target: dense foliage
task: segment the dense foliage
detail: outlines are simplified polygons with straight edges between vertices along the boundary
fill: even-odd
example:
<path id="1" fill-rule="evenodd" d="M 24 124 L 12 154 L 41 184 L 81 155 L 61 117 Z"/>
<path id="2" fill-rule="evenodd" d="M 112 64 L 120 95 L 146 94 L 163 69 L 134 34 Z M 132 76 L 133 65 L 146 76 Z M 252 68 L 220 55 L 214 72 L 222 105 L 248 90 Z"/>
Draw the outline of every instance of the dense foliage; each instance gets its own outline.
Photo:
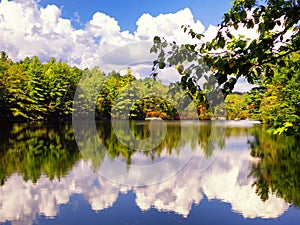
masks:
<path id="1" fill-rule="evenodd" d="M 47 121 L 52 120 L 70 120 L 73 110 L 74 96 L 80 80 L 84 83 L 86 89 L 91 91 L 84 92 L 84 96 L 78 96 L 79 105 L 87 111 L 94 110 L 95 104 L 95 118 L 101 120 L 106 120 L 112 118 L 116 118 L 145 119 L 145 117 L 160 117 L 164 119 L 177 119 L 180 117 L 191 118 L 191 111 L 198 111 L 193 104 L 182 105 L 185 96 L 183 92 L 177 92 L 172 95 L 169 92 L 169 87 L 152 78 L 148 78 L 137 80 L 131 73 L 129 68 L 126 74 L 122 75 L 114 71 L 108 74 L 101 71 L 98 67 L 82 70 L 51 58 L 46 63 L 42 63 L 37 57 L 27 58 L 19 62 L 15 63 L 10 60 L 4 51 L 2 51 L 0 61 L 0 120 L 22 121 L 43 120 Z M 130 113 L 124 114 L 123 112 L 125 108 L 130 108 Z M 96 99 L 93 93 L 94 90 L 98 90 Z M 91 107 L 86 101 L 95 102 Z M 131 103 L 130 99 L 137 100 Z M 182 112 L 180 116 L 178 110 Z"/>
<path id="2" fill-rule="evenodd" d="M 250 93 L 238 94 L 231 94 L 227 96 L 225 101 L 226 105 L 228 118 L 231 119 L 237 118 L 241 119 L 246 118 L 254 120 L 258 120 L 270 125 L 269 129 L 272 133 L 279 134 L 284 133 L 289 134 L 300 133 L 300 84 L 299 82 L 300 78 L 300 69 L 298 65 L 299 64 L 300 54 L 291 54 L 286 66 L 278 67 L 274 67 L 274 75 L 273 79 L 263 83 L 258 87 L 251 90 Z"/>
<path id="3" fill-rule="evenodd" d="M 300 76 L 300 71 L 299 64 L 300 54 L 290 54 L 290 59 L 286 61 L 286 66 L 274 67 L 274 76 L 271 81 L 265 82 L 260 86 L 264 88 L 260 93 L 257 92 L 251 93 L 252 99 L 256 102 L 260 102 L 260 107 L 258 107 L 258 113 L 259 119 L 268 124 L 271 124 L 271 130 L 275 133 L 282 133 L 291 134 L 300 132 L 300 82 L 299 84 Z M 249 100 L 250 105 L 252 100 Z"/>
<path id="4" fill-rule="evenodd" d="M 174 66 L 182 76 L 181 82 L 181 86 L 193 94 L 197 91 L 203 94 L 203 88 L 199 84 L 200 79 L 209 73 L 215 82 L 215 88 L 220 88 L 225 96 L 232 91 L 237 81 L 241 77 L 245 77 L 249 83 L 261 85 L 271 93 L 271 86 L 265 87 L 272 84 L 274 89 L 280 88 L 275 82 L 281 82 L 280 86 L 284 87 L 285 91 L 276 91 L 270 94 L 279 96 L 280 108 L 274 106 L 271 110 L 273 114 L 281 113 L 281 116 L 269 115 L 264 115 L 262 120 L 272 125 L 274 133 L 280 133 L 284 132 L 291 133 L 295 133 L 299 132 L 299 107 L 298 103 L 293 109 L 291 102 L 286 102 L 293 95 L 293 101 L 297 100 L 297 93 L 292 93 L 296 88 L 299 79 L 291 77 L 294 72 L 298 73 L 296 65 L 298 61 L 300 50 L 300 31 L 299 27 L 300 13 L 300 8 L 299 1 L 295 0 L 269 0 L 265 1 L 253 0 L 235 0 L 232 7 L 227 14 L 225 13 L 215 38 L 207 42 L 203 41 L 203 34 L 197 33 L 187 25 L 183 27 L 184 32 L 188 33 L 193 39 L 199 39 L 199 44 L 183 44 L 179 46 L 174 42 L 171 43 L 160 37 L 155 37 L 153 46 L 150 51 L 158 54 L 158 58 L 154 62 L 153 72 L 157 76 L 157 70 L 165 68 L 167 66 Z M 241 28 L 256 31 L 256 37 L 247 37 L 238 33 Z M 262 109 L 266 105 L 273 103 L 275 98 L 268 100 L 266 96 L 265 102 L 261 102 Z M 286 77 L 279 80 L 277 73 L 281 74 Z M 292 91 L 288 89 L 292 86 Z M 286 97 L 281 97 L 283 93 Z M 293 114 L 290 117 L 288 113 Z"/>
<path id="5" fill-rule="evenodd" d="M 0 61 L 0 102 L 1 106 L 0 111 L 1 120 L 13 119 L 16 120 L 52 120 L 68 118 L 72 112 L 72 103 L 77 84 L 81 76 L 82 71 L 75 67 L 71 68 L 66 63 L 58 62 L 52 57 L 46 64 L 41 63 L 38 57 L 26 58 L 22 61 L 15 63 L 9 59 L 5 52 L 2 51 Z"/>

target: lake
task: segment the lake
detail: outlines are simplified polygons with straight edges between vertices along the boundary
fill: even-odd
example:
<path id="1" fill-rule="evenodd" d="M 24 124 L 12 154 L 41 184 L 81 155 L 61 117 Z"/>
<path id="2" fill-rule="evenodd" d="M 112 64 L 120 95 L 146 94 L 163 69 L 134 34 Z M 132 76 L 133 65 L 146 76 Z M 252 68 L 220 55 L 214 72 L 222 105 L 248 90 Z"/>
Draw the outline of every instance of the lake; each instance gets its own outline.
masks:
<path id="1" fill-rule="evenodd" d="M 81 121 L 74 127 L 69 123 L 61 124 L 27 123 L 1 124 L 0 147 L 0 224 L 20 224 L 24 225 L 39 224 L 90 224 L 171 224 L 229 224 L 300 224 L 300 147 L 298 137 L 271 136 L 262 125 L 247 121 L 171 121 L 167 122 L 157 121 L 134 121 L 129 123 L 121 121 L 90 123 Z"/>

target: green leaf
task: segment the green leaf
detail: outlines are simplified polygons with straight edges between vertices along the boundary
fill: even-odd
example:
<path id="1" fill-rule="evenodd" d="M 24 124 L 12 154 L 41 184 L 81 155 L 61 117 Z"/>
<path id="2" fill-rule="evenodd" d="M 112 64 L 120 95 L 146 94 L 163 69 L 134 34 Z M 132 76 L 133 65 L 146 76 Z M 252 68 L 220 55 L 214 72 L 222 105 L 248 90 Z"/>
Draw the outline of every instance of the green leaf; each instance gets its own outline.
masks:
<path id="1" fill-rule="evenodd" d="M 154 37 L 154 42 L 157 43 L 161 43 L 161 38 L 157 36 Z"/>
<path id="2" fill-rule="evenodd" d="M 196 74 L 199 79 L 203 76 L 203 69 L 199 67 L 198 69 L 197 67 Z"/>
<path id="3" fill-rule="evenodd" d="M 196 38 L 200 40 L 203 36 L 204 38 L 204 35 L 202 34 L 198 34 L 197 33 Z"/>
<path id="4" fill-rule="evenodd" d="M 152 46 L 150 50 L 150 53 L 155 52 L 153 53 L 157 53 L 157 48 L 154 46 Z"/>
<path id="5" fill-rule="evenodd" d="M 159 69 L 164 69 L 166 65 L 164 62 L 159 62 Z"/>
<path id="6" fill-rule="evenodd" d="M 241 20 L 245 20 L 247 16 L 247 15 L 246 11 L 242 11 L 241 14 L 240 18 Z"/>
<path id="7" fill-rule="evenodd" d="M 226 47 L 225 46 L 225 39 L 222 37 L 220 37 L 218 41 L 218 45 L 222 48 Z"/>
<path id="8" fill-rule="evenodd" d="M 181 64 L 179 64 L 175 67 L 179 74 L 183 74 L 184 68 L 185 67 Z"/>

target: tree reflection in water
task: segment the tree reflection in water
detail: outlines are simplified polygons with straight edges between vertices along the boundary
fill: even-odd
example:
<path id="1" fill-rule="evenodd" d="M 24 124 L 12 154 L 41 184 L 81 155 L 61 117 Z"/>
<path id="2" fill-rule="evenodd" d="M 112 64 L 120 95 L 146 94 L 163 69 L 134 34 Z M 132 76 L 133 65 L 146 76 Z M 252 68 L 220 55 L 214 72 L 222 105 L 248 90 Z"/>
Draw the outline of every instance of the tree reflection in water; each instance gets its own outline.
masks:
<path id="1" fill-rule="evenodd" d="M 1 130 L 0 143 L 0 177 L 2 186 L 0 186 L 0 223 L 6 220 L 19 221 L 24 224 L 27 217 L 29 225 L 37 214 L 53 217 L 58 215 L 58 205 L 68 203 L 72 194 L 82 194 L 89 203 L 92 209 L 97 211 L 111 207 L 117 201 L 119 193 L 135 192 L 135 201 L 140 210 L 146 211 L 152 208 L 165 212 L 175 212 L 187 218 L 194 204 L 200 204 L 204 196 L 209 199 L 217 199 L 231 204 L 232 211 L 237 212 L 245 218 L 276 218 L 283 214 L 288 208 L 290 202 L 299 207 L 299 148 L 296 137 L 271 137 L 260 127 L 228 126 L 223 130 L 209 122 L 202 123 L 198 126 L 186 126 L 173 122 L 169 122 L 166 136 L 161 144 L 151 151 L 140 152 L 128 148 L 118 140 L 109 123 L 97 123 L 98 134 L 107 151 L 92 151 L 84 152 L 84 159 L 76 146 L 71 125 L 31 124 L 16 124 L 4 126 Z M 101 166 L 103 162 L 108 160 L 123 159 L 130 169 L 131 164 L 136 163 L 135 159 L 147 159 L 150 164 L 165 157 L 177 155 L 182 153 L 182 149 L 188 147 L 194 151 L 193 159 L 187 164 L 183 170 L 164 182 L 143 187 L 125 186 L 112 183 L 95 173 Z M 140 139 L 149 136 L 149 128 L 146 123 L 134 122 L 130 124 L 131 131 Z M 202 156 L 209 159 L 212 154 L 222 149 L 212 165 L 204 171 L 199 171 L 199 162 Z M 94 141 L 89 139 L 89 134 L 83 132 L 86 142 L 92 145 Z M 253 160 L 256 156 L 261 160 Z"/>
<path id="2" fill-rule="evenodd" d="M 252 163 L 252 170 L 250 176 L 255 178 L 254 184 L 256 188 L 256 191 L 263 201 L 267 200 L 270 194 L 272 193 L 282 198 L 300 208 L 300 153 L 299 136 L 285 136 L 281 135 L 277 136 L 273 136 L 259 126 L 252 131 L 254 137 L 253 141 L 249 142 L 251 147 L 251 156 L 258 158 L 258 161 Z"/>
<path id="3" fill-rule="evenodd" d="M 72 126 L 68 125 L 32 123 L 30 124 L 23 124 L 3 125 L 1 130 L 0 161 L 0 179 L 2 186 L 9 175 L 15 173 L 22 174 L 24 181 L 30 180 L 35 183 L 36 183 L 43 173 L 45 175 L 51 180 L 55 178 L 60 178 L 66 176 L 68 172 L 80 158 L 80 155 L 75 142 L 72 132 Z"/>
<path id="4" fill-rule="evenodd" d="M 43 173 L 51 180 L 65 176 L 72 167 L 81 157 L 76 144 L 71 124 L 21 123 L 23 124 L 6 124 L 2 125 L 0 140 L 1 144 L 0 149 L 0 180 L 3 185 L 8 177 L 14 173 L 22 174 L 24 181 L 31 180 L 36 183 Z M 211 123 L 205 123 L 198 126 L 185 126 L 184 132 L 180 132 L 182 128 L 180 123 L 172 122 L 167 126 L 167 132 L 165 137 L 161 143 L 154 149 L 150 151 L 143 151 L 144 156 L 152 161 L 157 158 L 173 154 L 180 154 L 181 149 L 188 143 L 191 149 L 194 151 L 199 144 L 207 157 L 211 156 L 215 147 L 220 148 L 224 148 L 224 136 L 212 131 Z M 122 143 L 115 134 L 110 122 L 99 122 L 97 126 L 99 138 L 105 147 L 105 151 L 98 151 L 93 148 L 94 142 L 90 138 L 90 134 L 83 130 L 82 134 L 86 143 L 90 143 L 91 148 L 86 148 L 83 154 L 86 160 L 91 161 L 94 169 L 99 168 L 104 158 L 108 157 L 113 160 L 118 157 L 124 159 L 129 166 L 134 155 L 141 152 L 129 148 Z M 139 140 L 150 136 L 148 123 L 131 121 L 130 125 L 131 131 Z M 118 126 L 122 129 L 124 123 L 120 121 Z M 123 132 L 122 136 L 126 138 L 130 134 Z M 137 150 L 146 146 L 136 146 Z"/>

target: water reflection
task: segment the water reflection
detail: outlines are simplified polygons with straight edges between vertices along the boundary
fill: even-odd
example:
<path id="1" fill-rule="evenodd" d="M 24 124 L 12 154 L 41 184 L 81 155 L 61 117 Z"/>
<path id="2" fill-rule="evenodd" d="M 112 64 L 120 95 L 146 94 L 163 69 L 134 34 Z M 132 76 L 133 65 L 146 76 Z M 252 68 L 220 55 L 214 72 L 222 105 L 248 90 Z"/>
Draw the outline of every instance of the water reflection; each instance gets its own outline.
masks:
<path id="1" fill-rule="evenodd" d="M 250 142 L 251 148 L 251 155 L 255 157 L 259 160 L 251 165 L 251 175 L 255 180 L 254 184 L 256 188 L 256 192 L 264 202 L 269 199 L 270 193 L 274 193 L 279 197 L 283 198 L 286 202 L 292 203 L 296 206 L 300 207 L 300 152 L 299 137 L 281 136 L 272 136 L 266 132 L 258 128 L 257 128 L 252 131 L 255 138 L 254 140 Z"/>
<path id="2" fill-rule="evenodd" d="M 51 180 L 58 178 L 64 177 L 80 157 L 80 155 L 76 147 L 76 143 L 73 136 L 71 125 L 55 125 L 35 123 L 32 124 L 24 124 L 4 125 L 2 127 L 0 135 L 0 180 L 1 184 L 4 184 L 6 179 L 13 173 L 17 173 L 22 175 L 24 181 L 30 180 L 34 183 L 36 183 L 43 173 Z"/>
<path id="3" fill-rule="evenodd" d="M 89 152 L 91 156 L 82 158 L 75 145 L 71 126 L 44 126 L 38 125 L 30 126 L 22 124 L 8 127 L 7 131 L 2 130 L 0 168 L 2 186 L 0 186 L 0 222 L 11 221 L 15 224 L 32 224 L 41 215 L 52 218 L 59 215 L 59 205 L 70 203 L 70 198 L 75 194 L 83 195 L 93 211 L 99 211 L 113 207 L 121 193 L 133 192 L 136 204 L 141 211 L 148 211 L 153 208 L 162 212 L 174 212 L 187 218 L 192 208 L 201 203 L 205 197 L 210 200 L 216 199 L 230 204 L 232 211 L 239 213 L 245 218 L 276 218 L 282 215 L 289 208 L 290 204 L 299 205 L 299 170 L 296 165 L 299 165 L 299 148 L 295 138 L 290 137 L 272 138 L 259 127 L 249 128 L 227 126 L 223 138 L 212 135 L 213 125 L 208 122 L 199 126 L 188 126 L 179 142 L 178 131 L 183 128 L 175 124 L 168 125 L 167 136 L 164 141 L 155 151 L 145 152 L 127 151 L 126 147 L 117 141 L 108 124 L 99 124 L 99 134 L 109 151 L 105 152 Z M 185 147 L 193 150 L 193 156 L 183 169 L 165 181 L 154 185 L 144 186 L 131 186 L 114 183 L 100 176 L 98 172 L 104 164 L 118 159 L 127 162 L 128 173 L 132 173 L 130 166 L 145 160 L 150 164 L 156 160 L 167 157 L 174 157 L 182 152 Z M 203 159 L 209 160 L 214 151 L 219 153 L 210 166 L 203 170 L 199 166 Z M 140 135 L 147 135 L 147 127 L 140 124 L 133 124 L 132 129 Z M 200 129 L 200 132 L 193 132 L 193 129 Z"/>

